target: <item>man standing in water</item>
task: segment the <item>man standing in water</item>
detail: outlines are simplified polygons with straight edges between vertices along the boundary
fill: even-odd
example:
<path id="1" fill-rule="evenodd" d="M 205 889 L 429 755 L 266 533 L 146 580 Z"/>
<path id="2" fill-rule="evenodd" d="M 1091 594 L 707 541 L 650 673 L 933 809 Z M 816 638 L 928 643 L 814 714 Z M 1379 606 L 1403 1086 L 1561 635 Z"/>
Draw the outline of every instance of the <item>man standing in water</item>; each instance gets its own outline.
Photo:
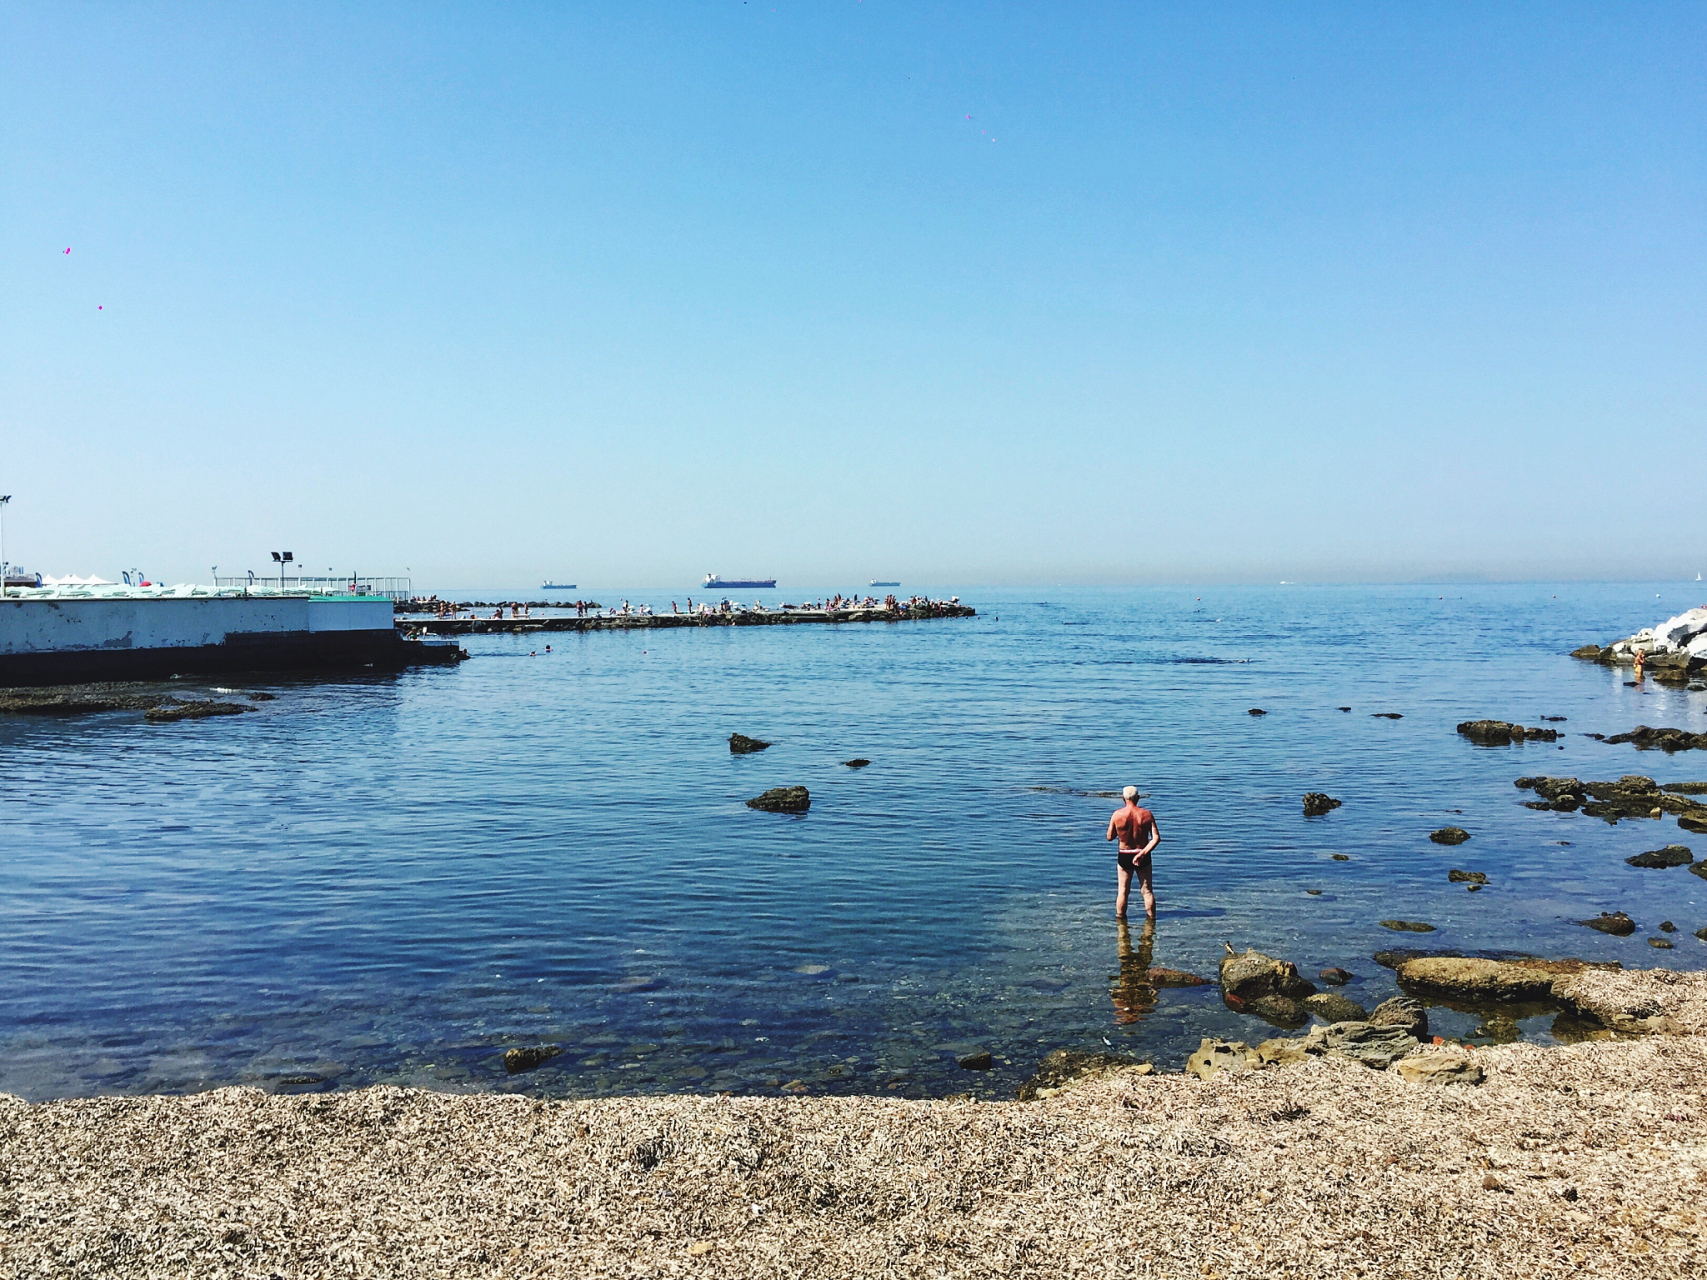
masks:
<path id="1" fill-rule="evenodd" d="M 1118 883 L 1116 918 L 1122 920 L 1126 918 L 1129 891 L 1133 875 L 1137 876 L 1144 902 L 1147 919 L 1154 921 L 1156 913 L 1152 881 L 1152 853 L 1160 839 L 1153 813 L 1137 804 L 1138 792 L 1135 786 L 1129 785 L 1123 788 L 1124 807 L 1111 816 L 1105 839 L 1118 840 L 1117 867 Z"/>

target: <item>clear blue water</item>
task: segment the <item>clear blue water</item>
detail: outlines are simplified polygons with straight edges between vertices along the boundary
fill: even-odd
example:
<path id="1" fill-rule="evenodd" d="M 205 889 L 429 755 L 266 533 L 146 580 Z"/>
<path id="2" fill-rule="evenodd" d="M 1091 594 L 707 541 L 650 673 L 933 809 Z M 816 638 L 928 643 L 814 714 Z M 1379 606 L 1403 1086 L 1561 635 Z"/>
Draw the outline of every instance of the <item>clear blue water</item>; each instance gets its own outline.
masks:
<path id="1" fill-rule="evenodd" d="M 537 638 L 473 637 L 461 668 L 331 682 L 251 682 L 279 696 L 245 717 L 161 726 L 124 713 L 60 722 L 0 717 L 0 1089 L 32 1097 L 190 1090 L 232 1083 L 315 1090 L 381 1082 L 563 1094 L 673 1090 L 943 1093 L 1010 1091 L 1051 1048 L 1116 1048 L 1174 1066 L 1207 1034 L 1264 1039 L 1267 1026 L 1223 1008 L 1214 987 L 1144 992 L 1142 930 L 1116 930 L 1106 799 L 1082 794 L 1137 783 L 1160 819 L 1159 918 L 1148 961 L 1213 976 L 1224 941 L 1359 975 L 1346 994 L 1369 1006 L 1397 990 L 1371 953 L 1390 946 L 1500 948 L 1694 968 L 1707 960 L 1707 882 L 1682 870 L 1634 870 L 1623 857 L 1688 837 L 1671 820 L 1606 822 L 1521 808 L 1521 773 L 1707 779 L 1707 753 L 1646 754 L 1580 737 L 1648 724 L 1707 730 L 1707 695 L 1646 686 L 1563 655 L 1701 603 L 1694 584 L 1575 586 L 962 591 L 980 617 L 922 623 L 602 634 Z M 1453 733 L 1459 719 L 1487 716 L 1531 722 L 1566 715 L 1561 744 L 1479 749 Z M 782 783 L 811 788 L 809 815 L 759 814 L 741 802 Z M 541 1070 L 506 1077 L 503 1049 L 546 1041 L 566 1050 Z M 1633 939 L 1609 938 L 1570 923 L 1603 910 L 1624 909 L 1641 924 Z M 1300 816 L 1308 789 L 1345 801 L 1322 820 Z M 989 1076 L 960 1070 L 956 1057 L 982 1047 L 997 1057 Z M 731 731 L 774 740 L 769 752 L 731 756 Z M 1435 1029 L 1468 1035 L 1478 1018 L 1437 1009 Z M 1475 837 L 1456 850 L 1426 840 L 1450 821 Z M 1450 866 L 1487 872 L 1485 892 L 1447 883 Z M 1423 939 L 1381 928 L 1393 916 L 1436 924 Z M 1680 925 L 1669 953 L 1647 946 L 1661 919 Z M 668 608 L 668 591 L 619 593 Z"/>

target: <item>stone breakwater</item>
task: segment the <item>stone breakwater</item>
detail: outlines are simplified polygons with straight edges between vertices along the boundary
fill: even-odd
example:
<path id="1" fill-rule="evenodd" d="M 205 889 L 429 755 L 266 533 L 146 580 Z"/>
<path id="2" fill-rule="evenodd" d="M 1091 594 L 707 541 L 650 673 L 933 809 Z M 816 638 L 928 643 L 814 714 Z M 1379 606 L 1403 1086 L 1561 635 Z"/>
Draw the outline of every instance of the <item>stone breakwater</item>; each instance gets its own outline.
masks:
<path id="1" fill-rule="evenodd" d="M 1707 605 L 1703 605 L 1605 646 L 1587 644 L 1572 652 L 1573 657 L 1610 666 L 1632 667 L 1639 652 L 1644 658 L 1645 673 L 1662 682 L 1675 683 L 1699 683 L 1707 679 Z"/>
<path id="2" fill-rule="evenodd" d="M 975 618 L 976 609 L 959 604 L 935 603 L 928 606 L 835 610 L 734 610 L 726 612 L 667 614 L 645 614 L 494 618 L 399 615 L 397 625 L 403 633 L 424 635 L 518 634 L 739 626 L 900 622 L 947 618 Z"/>
<path id="3" fill-rule="evenodd" d="M 652 1097 L 548 1102 L 518 1095 L 451 1095 L 384 1087 L 304 1098 L 231 1088 L 188 1097 L 101 1098 L 30 1104 L 0 1095 L 0 1272 L 9 1275 L 263 1275 L 842 1277 L 1045 1276 L 1420 1276 L 1677 1277 L 1707 1268 L 1701 1189 L 1707 1182 L 1707 1038 L 1694 1029 L 1567 1046 L 1507 1045 L 1463 1050 L 1459 1071 L 1372 1070 L 1350 1053 L 1303 1054 L 1294 1064 L 1214 1071 L 1207 1081 L 1105 1058 L 1025 1102 L 964 1099 Z M 1700 1012 L 1707 981 L 1693 973 L 1654 983 L 1653 1003 Z"/>

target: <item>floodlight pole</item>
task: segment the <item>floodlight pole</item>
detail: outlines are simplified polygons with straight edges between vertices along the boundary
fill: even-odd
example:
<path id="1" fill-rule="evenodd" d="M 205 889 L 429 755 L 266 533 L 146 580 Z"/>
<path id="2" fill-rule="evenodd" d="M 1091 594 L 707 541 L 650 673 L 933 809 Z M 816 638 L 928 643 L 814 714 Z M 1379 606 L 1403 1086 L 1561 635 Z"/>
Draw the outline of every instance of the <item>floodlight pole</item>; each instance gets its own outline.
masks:
<path id="1" fill-rule="evenodd" d="M 6 579 L 10 564 L 4 559 L 3 542 L 3 521 L 4 509 L 11 499 L 11 494 L 0 495 L 0 598 L 5 597 L 7 590 Z"/>

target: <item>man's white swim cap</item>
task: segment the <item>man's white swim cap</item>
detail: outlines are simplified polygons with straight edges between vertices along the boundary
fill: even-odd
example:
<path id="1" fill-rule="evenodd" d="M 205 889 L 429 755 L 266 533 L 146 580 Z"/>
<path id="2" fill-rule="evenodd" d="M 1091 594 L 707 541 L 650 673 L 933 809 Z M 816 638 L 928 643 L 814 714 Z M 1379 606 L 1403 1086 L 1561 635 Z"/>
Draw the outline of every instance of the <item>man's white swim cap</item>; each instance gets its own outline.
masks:
<path id="1" fill-rule="evenodd" d="M 1123 788 L 1122 795 L 1125 800 L 1129 802 L 1134 801 L 1138 798 L 1138 789 L 1132 785 L 1128 785 Z"/>

